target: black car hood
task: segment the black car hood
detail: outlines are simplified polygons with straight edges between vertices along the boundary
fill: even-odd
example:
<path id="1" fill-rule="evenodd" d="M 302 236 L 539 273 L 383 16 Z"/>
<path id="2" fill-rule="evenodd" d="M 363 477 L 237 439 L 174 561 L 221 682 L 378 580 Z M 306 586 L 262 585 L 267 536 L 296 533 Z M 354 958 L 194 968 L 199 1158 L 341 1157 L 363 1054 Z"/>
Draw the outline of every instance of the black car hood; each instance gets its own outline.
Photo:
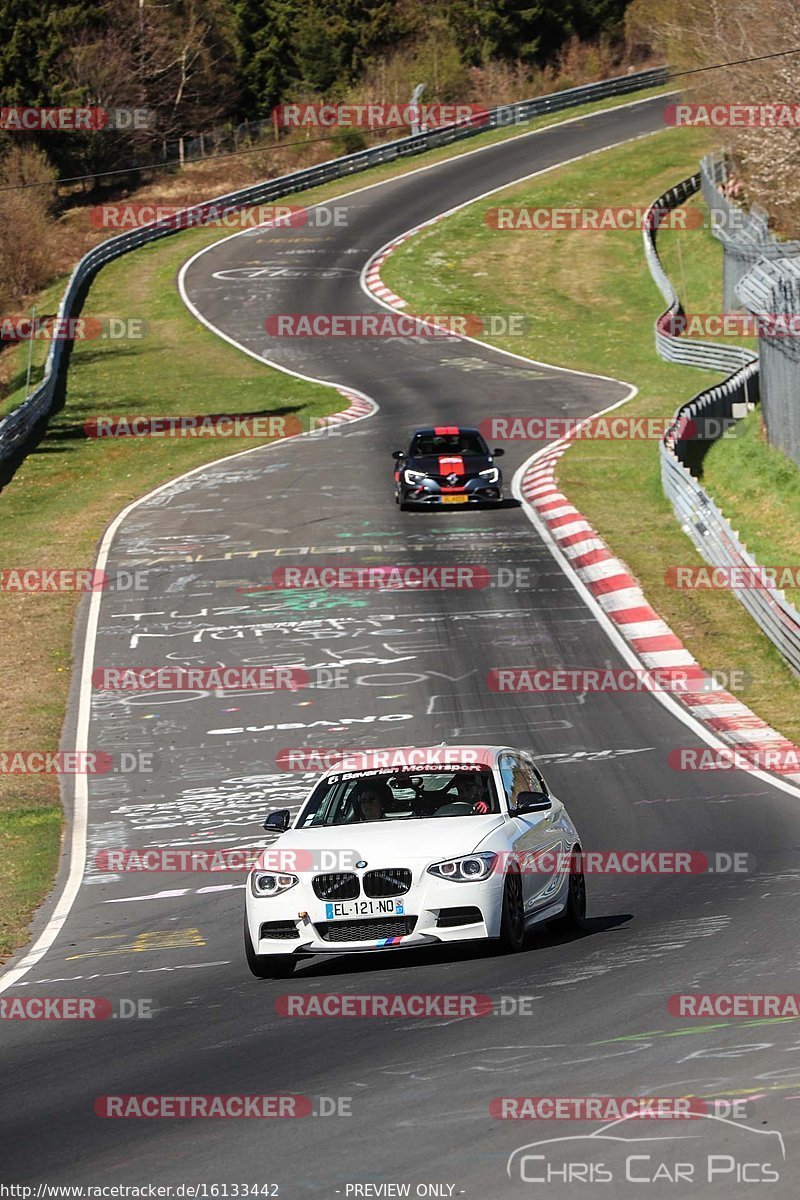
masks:
<path id="1" fill-rule="evenodd" d="M 492 458 L 487 455 L 469 455 L 461 456 L 450 454 L 442 455 L 424 455 L 409 457 L 402 464 L 406 468 L 423 472 L 427 475 L 435 477 L 445 477 L 450 474 L 457 474 L 461 476 L 473 476 L 494 465 Z M 459 467 L 459 462 L 464 465 Z"/>

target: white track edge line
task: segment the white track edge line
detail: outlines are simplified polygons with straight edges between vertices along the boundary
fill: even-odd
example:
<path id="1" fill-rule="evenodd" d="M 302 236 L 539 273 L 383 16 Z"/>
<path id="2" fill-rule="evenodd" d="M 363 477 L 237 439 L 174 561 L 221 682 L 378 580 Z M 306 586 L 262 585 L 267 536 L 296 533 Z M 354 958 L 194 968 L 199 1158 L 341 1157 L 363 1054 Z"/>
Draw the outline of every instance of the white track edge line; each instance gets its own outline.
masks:
<path id="1" fill-rule="evenodd" d="M 0 968 L 0 993 L 12 986 L 40 960 L 54 942 L 65 922 L 79 891 L 85 873 L 88 820 L 88 788 L 86 778 L 76 774 L 72 814 L 69 868 L 62 892 L 43 930 L 19 962 L 10 968 Z M 185 273 L 194 261 L 221 241 L 254 232 L 246 229 L 216 240 L 190 257 L 180 270 L 177 282 L 179 293 L 189 311 L 209 330 L 251 357 L 288 375 L 358 397 L 373 405 L 372 411 L 353 419 L 352 424 L 378 412 L 378 404 L 364 393 L 294 371 L 267 359 L 239 343 L 209 322 L 190 301 L 185 289 Z M 517 140 L 597 116 L 637 106 L 676 93 L 663 93 L 603 109 L 532 130 L 448 157 L 315 203 L 312 208 L 337 200 L 471 156 Z M 85 741 L 88 733 L 91 693 L 91 673 L 102 592 L 92 592 L 84 642 L 75 748 L 80 749 L 82 735 Z M 282 441 L 241 451 L 182 473 L 127 505 L 108 526 L 102 538 L 95 565 L 100 570 L 107 560 L 113 538 L 122 521 L 141 504 L 164 489 L 206 468 L 295 439 L 280 439 Z M 294 437 L 311 436 L 308 431 Z"/>
<path id="2" fill-rule="evenodd" d="M 82 884 L 86 865 L 88 818 L 88 779 L 86 775 L 76 774 L 70 828 L 70 850 L 68 874 L 61 894 L 42 931 L 18 963 L 0 972 L 0 993 L 12 986 L 44 957 L 63 927 Z M 301 438 L 323 436 L 326 430 L 323 426 L 320 430 L 308 431 L 216 459 L 193 468 L 165 482 L 128 504 L 112 521 L 104 532 L 95 562 L 96 572 L 104 569 L 116 531 L 128 515 L 149 499 L 184 479 L 232 460 L 261 451 L 268 451 Z M 91 706 L 91 677 L 103 591 L 92 591 L 90 598 L 80 675 L 78 714 L 75 737 L 75 750 L 88 749 L 88 734 Z M 348 397 L 359 398 L 371 405 L 371 411 L 348 419 L 348 424 L 353 424 L 372 416 L 379 410 L 376 402 L 362 392 L 305 376 L 298 377 L 333 388 Z M 289 375 L 298 373 L 284 369 Z"/>

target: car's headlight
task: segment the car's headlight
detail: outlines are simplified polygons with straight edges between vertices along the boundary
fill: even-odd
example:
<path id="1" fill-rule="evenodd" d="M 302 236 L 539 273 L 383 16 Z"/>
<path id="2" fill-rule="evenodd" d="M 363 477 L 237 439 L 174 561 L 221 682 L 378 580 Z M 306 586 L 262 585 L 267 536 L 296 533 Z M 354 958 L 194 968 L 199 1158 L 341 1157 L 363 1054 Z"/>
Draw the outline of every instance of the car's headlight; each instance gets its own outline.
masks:
<path id="1" fill-rule="evenodd" d="M 250 884 L 252 893 L 255 897 L 266 898 L 280 895 L 295 886 L 299 881 L 298 876 L 291 874 L 256 871 L 251 875 Z"/>
<path id="2" fill-rule="evenodd" d="M 428 872 L 440 878 L 451 881 L 464 882 L 471 882 L 483 880 L 489 877 L 493 871 L 498 858 L 497 853 L 487 852 L 481 852 L 432 864 L 427 868 Z"/>
<path id="3" fill-rule="evenodd" d="M 499 477 L 499 469 L 496 467 L 492 467 L 479 472 L 480 477 L 485 479 L 489 482 L 494 483 L 498 481 Z"/>
<path id="4" fill-rule="evenodd" d="M 405 469 L 404 474 L 404 479 L 406 483 L 411 485 L 423 482 L 426 478 L 426 473 L 409 469 Z"/>

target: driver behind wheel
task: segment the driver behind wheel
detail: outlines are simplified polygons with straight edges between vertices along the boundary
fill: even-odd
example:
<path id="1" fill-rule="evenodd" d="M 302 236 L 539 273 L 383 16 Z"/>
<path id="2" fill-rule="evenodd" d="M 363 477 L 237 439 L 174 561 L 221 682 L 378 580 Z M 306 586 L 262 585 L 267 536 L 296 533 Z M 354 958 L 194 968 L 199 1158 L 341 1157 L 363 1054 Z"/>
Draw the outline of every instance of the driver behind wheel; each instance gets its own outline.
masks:
<path id="1" fill-rule="evenodd" d="M 382 820 L 393 799 L 391 790 L 386 782 L 381 780 L 367 780 L 362 783 L 353 798 L 355 803 L 356 810 L 360 812 L 361 820 L 368 822 Z"/>
<path id="2" fill-rule="evenodd" d="M 485 797 L 485 791 L 481 780 L 475 773 L 465 773 L 456 776 L 456 788 L 459 802 L 470 803 L 472 813 L 484 814 L 489 812 L 489 805 Z"/>

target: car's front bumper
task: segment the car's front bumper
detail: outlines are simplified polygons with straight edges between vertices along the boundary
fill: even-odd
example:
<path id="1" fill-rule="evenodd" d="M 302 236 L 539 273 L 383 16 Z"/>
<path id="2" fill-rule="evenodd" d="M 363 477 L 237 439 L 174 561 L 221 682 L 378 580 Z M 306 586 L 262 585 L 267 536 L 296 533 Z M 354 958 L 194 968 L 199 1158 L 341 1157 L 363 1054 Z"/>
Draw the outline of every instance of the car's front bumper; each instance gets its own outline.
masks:
<path id="1" fill-rule="evenodd" d="M 491 483 L 472 481 L 464 488 L 443 489 L 431 480 L 419 485 L 401 485 L 401 499 L 402 503 L 439 506 L 463 506 L 480 503 L 497 503 L 502 501 L 502 481 Z"/>
<path id="2" fill-rule="evenodd" d="M 499 937 L 504 877 L 496 873 L 484 881 L 465 883 L 441 882 L 430 877 L 414 883 L 402 900 L 404 910 L 401 918 L 385 918 L 386 922 L 397 926 L 396 931 L 382 929 L 383 936 L 374 936 L 368 926 L 365 937 L 356 937 L 358 919 L 328 920 L 324 903 L 315 896 L 310 885 L 302 882 L 283 896 L 272 898 L 255 898 L 247 887 L 247 918 L 252 942 L 257 955 L 303 955 L 353 953 L 482 940 Z M 284 923 L 284 933 L 293 925 L 297 936 L 264 936 L 263 924 Z M 346 934 L 347 940 L 339 940 L 337 933 Z M 475 910 L 460 913 L 456 910 Z"/>

